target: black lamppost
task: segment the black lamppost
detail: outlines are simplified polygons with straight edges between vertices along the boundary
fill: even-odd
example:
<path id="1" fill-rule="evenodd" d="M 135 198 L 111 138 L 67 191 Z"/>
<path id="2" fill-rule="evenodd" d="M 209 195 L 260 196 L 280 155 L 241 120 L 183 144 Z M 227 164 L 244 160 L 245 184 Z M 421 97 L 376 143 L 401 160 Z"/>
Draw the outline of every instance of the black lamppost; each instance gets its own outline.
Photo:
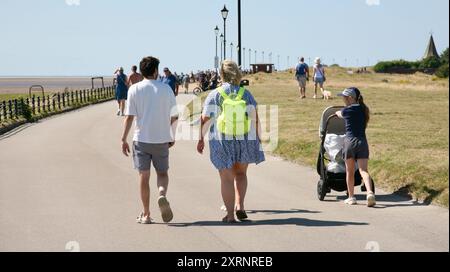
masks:
<path id="1" fill-rule="evenodd" d="M 215 39 L 216 43 L 215 54 L 215 58 L 214 63 L 215 61 L 215 65 L 216 73 L 219 65 L 218 62 L 219 62 L 218 59 L 219 61 L 218 52 L 218 39 L 219 29 L 217 25 L 214 30 L 215 31 L 216 41 Z"/>
<path id="2" fill-rule="evenodd" d="M 243 65 L 242 69 L 245 70 L 246 68 L 245 57 L 245 53 L 246 49 L 244 46 L 243 51 Z"/>
<path id="3" fill-rule="evenodd" d="M 262 62 L 265 63 L 265 53 L 266 52 L 262 51 Z"/>
<path id="4" fill-rule="evenodd" d="M 231 53 L 231 60 L 233 60 L 233 46 L 234 46 L 233 42 L 230 43 L 230 47 L 231 51 L 230 49 Z"/>
<path id="5" fill-rule="evenodd" d="M 228 16 L 229 10 L 228 11 L 225 4 L 224 7 L 221 11 L 222 17 L 224 21 L 224 43 L 223 41 L 224 49 L 223 47 L 224 51 L 224 59 L 226 59 L 226 46 L 227 48 L 226 43 L 226 20 Z"/>
<path id="6" fill-rule="evenodd" d="M 237 47 L 238 53 L 238 65 L 242 70 L 241 64 L 242 66 L 242 55 L 241 51 L 242 47 L 241 32 L 241 0 L 238 0 L 238 43 Z"/>
<path id="7" fill-rule="evenodd" d="M 257 50 L 255 50 L 254 54 L 255 52 L 255 65 L 257 62 Z"/>
<path id="8" fill-rule="evenodd" d="M 221 51 L 220 49 L 221 55 L 221 61 L 222 63 L 224 58 L 223 51 L 223 47 L 224 37 L 223 32 L 220 36 L 220 39 L 221 43 L 220 41 Z"/>

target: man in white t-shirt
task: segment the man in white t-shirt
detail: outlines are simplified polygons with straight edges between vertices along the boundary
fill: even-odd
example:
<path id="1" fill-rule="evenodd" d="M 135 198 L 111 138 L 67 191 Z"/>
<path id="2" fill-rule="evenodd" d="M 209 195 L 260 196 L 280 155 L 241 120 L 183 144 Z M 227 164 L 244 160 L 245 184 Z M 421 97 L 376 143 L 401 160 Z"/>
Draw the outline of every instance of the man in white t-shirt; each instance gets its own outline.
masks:
<path id="1" fill-rule="evenodd" d="M 157 80 L 158 74 L 159 60 L 153 57 L 145 57 L 140 64 L 140 69 L 143 76 L 144 80 L 134 85 L 129 89 L 126 110 L 125 126 L 122 138 L 122 151 L 125 156 L 129 156 L 130 150 L 127 139 L 134 120 L 136 121 L 132 147 L 134 166 L 139 172 L 140 178 L 141 198 L 144 210 L 137 218 L 137 222 L 143 224 L 148 224 L 152 223 L 150 215 L 150 189 L 149 184 L 151 163 L 157 172 L 157 184 L 159 191 L 158 204 L 160 208 L 163 221 L 168 224 L 173 218 L 173 214 L 166 196 L 169 182 L 168 172 L 169 166 L 169 150 L 175 143 L 175 133 L 178 116 L 176 99 L 173 92 L 169 86 Z"/>

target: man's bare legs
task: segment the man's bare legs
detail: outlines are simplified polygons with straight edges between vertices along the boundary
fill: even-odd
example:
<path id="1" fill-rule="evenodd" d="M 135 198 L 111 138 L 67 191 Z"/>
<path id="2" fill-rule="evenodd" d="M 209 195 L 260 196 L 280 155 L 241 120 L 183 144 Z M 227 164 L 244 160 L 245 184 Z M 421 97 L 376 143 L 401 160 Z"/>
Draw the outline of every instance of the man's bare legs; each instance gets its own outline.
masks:
<path id="1" fill-rule="evenodd" d="M 157 172 L 157 184 L 159 192 L 159 196 L 165 196 L 167 195 L 169 180 L 168 173 L 166 172 Z"/>
<path id="2" fill-rule="evenodd" d="M 140 186 L 141 198 L 143 206 L 144 211 L 143 212 L 144 217 L 150 217 L 150 189 L 149 185 L 150 175 L 150 171 L 141 171 L 139 175 L 140 175 Z"/>

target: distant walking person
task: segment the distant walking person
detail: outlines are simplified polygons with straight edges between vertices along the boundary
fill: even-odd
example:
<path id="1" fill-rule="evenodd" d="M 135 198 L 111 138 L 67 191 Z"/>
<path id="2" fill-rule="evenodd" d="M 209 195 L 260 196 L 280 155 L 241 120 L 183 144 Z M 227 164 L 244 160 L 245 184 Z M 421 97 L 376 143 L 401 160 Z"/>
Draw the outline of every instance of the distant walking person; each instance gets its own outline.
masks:
<path id="1" fill-rule="evenodd" d="M 325 70 L 322 64 L 321 65 L 321 60 L 320 58 L 316 58 L 315 60 L 315 64 L 313 69 L 313 73 L 314 77 L 313 78 L 315 86 L 315 94 L 313 98 L 316 99 L 317 97 L 317 91 L 320 86 L 320 88 L 322 94 L 322 98 L 325 98 L 324 93 L 324 84 L 326 80 Z"/>
<path id="2" fill-rule="evenodd" d="M 228 214 L 221 220 L 225 223 L 235 223 L 235 212 L 237 218 L 242 221 L 248 218 L 245 209 L 244 204 L 247 188 L 247 173 L 248 165 L 254 163 L 259 164 L 265 160 L 259 137 L 259 121 L 256 108 L 257 103 L 251 93 L 243 87 L 239 87 L 242 76 L 238 66 L 235 62 L 227 60 L 221 63 L 221 74 L 224 84 L 210 93 L 206 100 L 201 119 L 201 134 L 196 150 L 202 155 L 205 147 L 204 137 L 209 129 L 210 158 L 212 163 L 219 172 L 221 183 L 222 198 Z"/>
<path id="3" fill-rule="evenodd" d="M 130 150 L 127 140 L 133 122 L 136 118 L 136 128 L 134 133 L 132 150 L 135 169 L 139 171 L 140 181 L 141 198 L 143 206 L 143 212 L 137 217 L 137 223 L 144 224 L 151 224 L 152 222 L 150 211 L 150 188 L 149 186 L 151 163 L 155 169 L 157 176 L 157 184 L 159 191 L 158 205 L 161 211 L 162 218 L 165 223 L 170 222 L 173 218 L 173 214 L 166 196 L 168 188 L 169 180 L 168 172 L 169 168 L 169 149 L 175 144 L 175 140 L 176 123 L 178 119 L 177 105 L 175 97 L 169 86 L 158 81 L 158 72 L 159 60 L 153 57 L 145 57 L 140 64 L 140 69 L 145 79 L 130 87 L 129 96 L 127 102 L 125 126 L 122 138 L 122 151 L 125 156 L 129 156 Z"/>
<path id="4" fill-rule="evenodd" d="M 170 68 L 164 68 L 164 75 L 165 76 L 161 77 L 161 82 L 163 82 L 165 84 L 169 85 L 173 92 L 175 96 L 178 96 L 178 81 L 176 77 L 176 76 L 173 75 L 169 69 Z"/>
<path id="5" fill-rule="evenodd" d="M 356 88 L 347 88 L 343 92 L 337 96 L 342 96 L 346 107 L 341 111 L 336 112 L 337 116 L 345 120 L 346 130 L 346 136 L 344 142 L 343 156 L 346 163 L 347 185 L 349 198 L 344 202 L 349 205 L 356 205 L 357 203 L 354 193 L 355 176 L 354 175 L 356 162 L 358 165 L 359 171 L 367 189 L 367 206 L 372 207 L 376 205 L 374 190 L 368 170 L 369 148 L 368 142 L 366 136 L 366 130 L 370 117 L 370 110 L 365 104 L 360 90 Z"/>
<path id="6" fill-rule="evenodd" d="M 140 82 L 144 79 L 142 75 L 141 74 L 137 72 L 137 66 L 132 66 L 131 71 L 132 69 L 132 73 L 129 75 L 128 82 L 128 86 L 130 87 L 135 84 Z"/>
<path id="7" fill-rule="evenodd" d="M 183 83 L 185 94 L 188 94 L 189 93 L 189 89 L 190 81 L 191 80 L 189 75 L 187 74 L 185 75 L 184 75 L 183 79 Z"/>
<path id="8" fill-rule="evenodd" d="M 128 80 L 126 74 L 124 74 L 124 70 L 121 66 L 120 68 L 116 70 L 114 76 L 116 80 L 116 99 L 119 105 L 119 108 L 117 114 L 119 116 L 124 116 L 125 103 L 127 99 L 128 87 L 128 83 L 127 85 Z"/>
<path id="9" fill-rule="evenodd" d="M 300 59 L 300 63 L 297 65 L 296 70 L 296 78 L 299 84 L 300 93 L 301 99 L 305 99 L 306 97 L 306 88 L 307 82 L 309 79 L 309 69 L 308 65 L 304 62 L 304 58 L 303 57 Z"/>

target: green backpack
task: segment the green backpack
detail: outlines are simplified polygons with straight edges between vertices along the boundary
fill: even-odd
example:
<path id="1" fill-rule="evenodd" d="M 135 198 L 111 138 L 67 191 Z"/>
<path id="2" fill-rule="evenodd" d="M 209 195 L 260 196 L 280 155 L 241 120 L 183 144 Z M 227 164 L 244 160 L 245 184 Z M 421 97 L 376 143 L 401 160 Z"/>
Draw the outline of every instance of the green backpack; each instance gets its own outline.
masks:
<path id="1" fill-rule="evenodd" d="M 242 136 L 248 134 L 250 130 L 251 126 L 251 121 L 247 114 L 247 106 L 246 101 L 242 99 L 245 92 L 245 88 L 241 87 L 237 95 L 227 95 L 224 89 L 221 87 L 217 89 L 224 100 L 222 104 L 222 112 L 217 121 L 218 130 L 223 134 L 229 136 Z"/>

